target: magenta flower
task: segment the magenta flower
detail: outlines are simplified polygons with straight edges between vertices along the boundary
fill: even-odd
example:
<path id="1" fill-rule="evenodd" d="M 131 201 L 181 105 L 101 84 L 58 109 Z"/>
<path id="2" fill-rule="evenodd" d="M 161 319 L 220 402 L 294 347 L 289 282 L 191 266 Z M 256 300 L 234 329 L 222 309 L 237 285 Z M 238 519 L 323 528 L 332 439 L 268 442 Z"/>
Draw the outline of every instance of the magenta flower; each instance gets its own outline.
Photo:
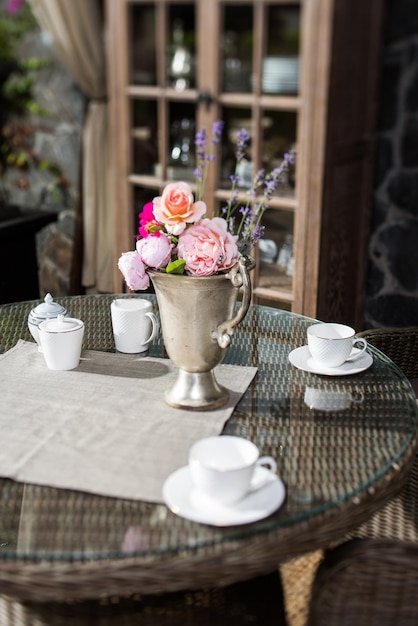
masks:
<path id="1" fill-rule="evenodd" d="M 151 234 L 159 238 L 161 229 L 161 225 L 156 221 L 153 210 L 153 202 L 149 202 L 144 205 L 142 212 L 139 215 L 139 232 L 141 237 L 144 238 L 148 237 Z"/>
<path id="2" fill-rule="evenodd" d="M 118 261 L 118 267 L 125 279 L 127 285 L 132 291 L 147 289 L 149 285 L 149 278 L 145 266 L 138 253 L 134 251 L 130 251 L 122 254 Z"/>
<path id="3" fill-rule="evenodd" d="M 23 4 L 25 0 L 9 0 L 6 5 L 6 12 L 10 14 L 14 14 L 18 12 Z"/>
<path id="4" fill-rule="evenodd" d="M 240 254 L 236 243 L 237 237 L 230 234 L 227 229 L 227 222 L 222 218 L 216 217 L 212 219 L 203 219 L 189 227 L 179 238 L 177 251 L 178 257 L 186 262 L 185 271 L 194 276 L 209 276 L 229 269 L 238 261 Z"/>
<path id="5" fill-rule="evenodd" d="M 143 239 L 138 240 L 136 246 L 136 250 L 144 264 L 155 269 L 158 269 L 167 265 L 171 260 L 171 256 L 173 245 L 166 235 L 160 236 L 159 232 L 157 236 L 149 236 Z"/>

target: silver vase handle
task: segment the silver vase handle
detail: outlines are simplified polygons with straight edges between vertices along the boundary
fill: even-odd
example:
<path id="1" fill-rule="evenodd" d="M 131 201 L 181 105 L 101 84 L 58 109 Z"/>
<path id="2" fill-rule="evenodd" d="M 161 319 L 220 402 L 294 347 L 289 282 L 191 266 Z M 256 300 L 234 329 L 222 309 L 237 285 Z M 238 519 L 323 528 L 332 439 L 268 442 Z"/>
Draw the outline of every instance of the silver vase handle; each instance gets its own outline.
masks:
<path id="1" fill-rule="evenodd" d="M 226 276 L 231 282 L 233 286 L 239 288 L 243 287 L 243 294 L 240 308 L 236 316 L 230 320 L 221 323 L 213 333 L 213 338 L 216 339 L 220 348 L 225 349 L 230 345 L 232 335 L 236 326 L 242 321 L 246 314 L 250 304 L 252 291 L 251 282 L 247 266 L 247 261 L 245 257 L 240 257 L 238 263 L 230 270 Z"/>

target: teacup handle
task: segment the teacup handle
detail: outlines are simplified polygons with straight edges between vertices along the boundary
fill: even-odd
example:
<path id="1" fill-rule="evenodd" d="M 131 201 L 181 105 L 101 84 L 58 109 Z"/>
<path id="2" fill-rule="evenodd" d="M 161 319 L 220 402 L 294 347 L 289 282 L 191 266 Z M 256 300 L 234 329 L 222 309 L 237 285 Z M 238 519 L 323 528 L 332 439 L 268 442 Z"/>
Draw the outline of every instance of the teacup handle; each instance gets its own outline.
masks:
<path id="1" fill-rule="evenodd" d="M 245 257 L 240 257 L 238 263 L 228 272 L 227 277 L 236 288 L 243 287 L 243 295 L 240 308 L 236 316 L 230 320 L 221 323 L 213 333 L 213 337 L 217 340 L 219 347 L 225 349 L 230 345 L 232 335 L 236 326 L 240 323 L 247 313 L 250 303 L 252 290 L 250 278 L 246 263 Z"/>
<path id="2" fill-rule="evenodd" d="M 268 469 L 268 474 L 265 475 L 262 480 L 252 481 L 250 487 L 250 492 L 256 491 L 272 481 L 273 475 L 275 475 L 277 470 L 277 464 L 274 458 L 270 456 L 262 456 L 256 461 L 256 466 L 262 466 Z"/>
<path id="3" fill-rule="evenodd" d="M 144 315 L 147 316 L 151 321 L 152 325 L 152 329 L 150 337 L 144 342 L 144 346 L 145 345 L 151 342 L 156 336 L 159 330 L 159 324 L 158 320 L 156 316 L 153 312 L 148 312 Z"/>
<path id="4" fill-rule="evenodd" d="M 364 353 L 367 348 L 367 342 L 365 339 L 361 338 L 354 338 L 353 343 L 353 348 L 357 346 L 355 345 L 361 343 L 363 347 L 360 350 L 360 351 L 352 355 L 348 356 L 346 360 L 349 361 L 357 359 L 360 355 Z"/>

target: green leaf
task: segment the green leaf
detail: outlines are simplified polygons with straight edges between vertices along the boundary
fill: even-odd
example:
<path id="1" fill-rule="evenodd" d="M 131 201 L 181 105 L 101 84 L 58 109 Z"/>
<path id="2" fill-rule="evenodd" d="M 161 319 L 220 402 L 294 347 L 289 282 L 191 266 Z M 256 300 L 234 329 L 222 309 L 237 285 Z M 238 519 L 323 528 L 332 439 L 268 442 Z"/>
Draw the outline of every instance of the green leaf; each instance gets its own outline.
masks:
<path id="1" fill-rule="evenodd" d="M 23 152 L 20 152 L 17 157 L 16 162 L 17 165 L 21 167 L 26 165 L 28 161 L 28 157 L 27 153 Z"/>
<path id="2" fill-rule="evenodd" d="M 165 270 L 167 273 L 178 274 L 183 274 L 186 262 L 182 259 L 178 259 L 168 264 Z"/>

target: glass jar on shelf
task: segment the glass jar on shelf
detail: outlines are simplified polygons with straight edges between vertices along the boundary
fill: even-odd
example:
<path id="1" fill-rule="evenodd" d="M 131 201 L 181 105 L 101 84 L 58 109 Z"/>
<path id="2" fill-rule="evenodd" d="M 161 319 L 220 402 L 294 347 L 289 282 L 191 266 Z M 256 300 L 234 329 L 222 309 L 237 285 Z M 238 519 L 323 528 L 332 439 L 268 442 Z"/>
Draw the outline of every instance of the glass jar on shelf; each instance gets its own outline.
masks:
<path id="1" fill-rule="evenodd" d="M 173 179 L 180 178 L 188 180 L 194 178 L 195 158 L 195 120 L 191 117 L 172 117 L 170 133 L 169 164 L 167 174 L 169 179 Z"/>
<path id="2" fill-rule="evenodd" d="M 191 87 L 193 82 L 194 72 L 194 61 L 192 53 L 189 48 L 185 43 L 185 36 L 183 23 L 180 19 L 176 19 L 173 24 L 173 31 L 172 36 L 173 42 L 170 53 L 169 70 L 169 78 L 170 86 L 178 91 L 182 91 Z"/>
<path id="3" fill-rule="evenodd" d="M 276 264 L 281 274 L 289 277 L 293 276 L 294 261 L 293 248 L 293 233 L 287 233 L 281 246 L 278 254 Z"/>

